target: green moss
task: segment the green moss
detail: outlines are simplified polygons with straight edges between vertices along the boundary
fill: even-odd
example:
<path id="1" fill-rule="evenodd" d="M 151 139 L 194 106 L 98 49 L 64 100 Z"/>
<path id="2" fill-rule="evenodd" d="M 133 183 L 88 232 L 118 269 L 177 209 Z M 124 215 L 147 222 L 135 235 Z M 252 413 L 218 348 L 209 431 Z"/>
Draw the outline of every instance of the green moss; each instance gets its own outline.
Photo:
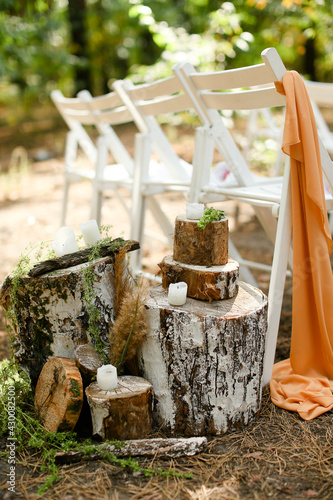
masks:
<path id="1" fill-rule="evenodd" d="M 211 207 L 212 208 L 205 209 L 203 217 L 198 221 L 197 225 L 200 229 L 204 230 L 208 224 L 213 222 L 222 220 L 225 216 L 224 212 L 220 210 L 217 210 Z"/>
<path id="2" fill-rule="evenodd" d="M 70 379 L 70 392 L 72 393 L 73 397 L 79 397 L 81 393 L 80 388 L 80 386 L 78 381 L 74 379 Z"/>

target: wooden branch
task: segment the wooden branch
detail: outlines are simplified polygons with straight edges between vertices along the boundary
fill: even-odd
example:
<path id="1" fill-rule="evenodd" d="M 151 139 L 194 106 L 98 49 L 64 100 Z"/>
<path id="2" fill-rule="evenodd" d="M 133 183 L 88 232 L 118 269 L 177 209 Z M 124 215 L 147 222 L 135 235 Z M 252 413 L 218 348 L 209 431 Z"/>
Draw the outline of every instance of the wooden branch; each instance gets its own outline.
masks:
<path id="1" fill-rule="evenodd" d="M 34 265 L 34 267 L 29 271 L 28 275 L 31 277 L 36 277 L 59 269 L 63 269 L 82 264 L 88 261 L 93 249 L 92 247 L 62 256 L 47 260 Z M 101 245 L 99 253 L 100 258 L 101 258 L 113 255 L 119 252 L 121 248 L 125 247 L 127 252 L 136 250 L 140 248 L 139 242 L 131 240 L 123 240 L 122 238 L 118 238 L 105 245 Z"/>
<path id="2" fill-rule="evenodd" d="M 140 456 L 147 457 L 154 457 L 166 459 L 171 458 L 175 458 L 183 456 L 193 456 L 203 451 L 207 444 L 207 437 L 193 437 L 189 438 L 160 438 L 123 441 L 121 447 L 115 445 L 104 443 L 97 445 L 95 450 L 90 454 L 85 456 L 83 452 L 74 450 L 65 452 L 59 451 L 56 456 L 57 463 L 69 463 L 84 460 L 94 460 L 102 457 L 105 452 L 111 453 L 116 457 Z"/>

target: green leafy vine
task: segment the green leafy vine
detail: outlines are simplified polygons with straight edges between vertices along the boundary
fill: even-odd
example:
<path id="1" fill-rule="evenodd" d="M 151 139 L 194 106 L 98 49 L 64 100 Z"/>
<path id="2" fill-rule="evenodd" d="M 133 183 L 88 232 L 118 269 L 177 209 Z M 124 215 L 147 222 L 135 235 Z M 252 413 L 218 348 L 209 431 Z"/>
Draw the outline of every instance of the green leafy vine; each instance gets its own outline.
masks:
<path id="1" fill-rule="evenodd" d="M 225 216 L 224 211 L 215 209 L 212 207 L 205 209 L 204 214 L 200 219 L 197 224 L 198 227 L 202 230 L 204 230 L 208 224 L 213 222 L 222 220 Z"/>

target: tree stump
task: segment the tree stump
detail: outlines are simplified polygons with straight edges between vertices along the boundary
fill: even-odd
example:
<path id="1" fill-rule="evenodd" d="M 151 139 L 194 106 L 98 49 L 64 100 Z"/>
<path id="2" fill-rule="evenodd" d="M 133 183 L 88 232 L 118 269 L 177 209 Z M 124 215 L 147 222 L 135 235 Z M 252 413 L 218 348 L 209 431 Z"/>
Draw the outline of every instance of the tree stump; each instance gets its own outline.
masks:
<path id="1" fill-rule="evenodd" d="M 152 422 L 153 388 L 152 384 L 141 377 L 127 376 L 118 377 L 118 384 L 117 388 L 111 391 L 102 391 L 96 382 L 91 384 L 85 391 L 92 415 L 93 433 L 94 437 L 111 440 L 115 439 L 119 440 L 138 439 L 144 438 L 151 430 Z"/>
<path id="2" fill-rule="evenodd" d="M 85 292 L 87 285 L 85 274 L 90 264 L 86 262 L 69 268 L 55 271 L 35 277 L 26 276 L 20 279 L 19 288 L 16 294 L 16 301 L 15 308 L 17 317 L 15 326 L 14 355 L 19 364 L 28 370 L 33 385 L 35 385 L 42 368 L 46 361 L 53 356 L 67 357 L 74 360 L 74 350 L 78 345 L 90 343 L 96 347 L 96 339 L 90 334 L 89 317 L 89 308 L 85 299 Z M 92 305 L 99 315 L 98 325 L 100 341 L 104 347 L 104 352 L 108 355 L 109 345 L 109 331 L 115 320 L 114 304 L 115 296 L 114 273 L 114 255 L 94 261 L 91 265 L 91 271 L 93 276 L 92 293 Z M 9 275 L 4 282 L 0 291 L 0 302 L 7 311 L 11 304 L 10 294 L 12 286 L 12 281 Z"/>
<path id="3" fill-rule="evenodd" d="M 81 374 L 84 385 L 86 387 L 91 383 L 92 377 L 97 375 L 97 369 L 103 365 L 103 361 L 99 353 L 95 350 L 91 344 L 84 344 L 77 347 L 74 352 L 75 360 L 77 366 Z"/>
<path id="4" fill-rule="evenodd" d="M 222 434 L 233 428 L 250 422 L 259 411 L 261 400 L 263 361 L 267 321 L 267 299 L 260 290 L 241 282 L 237 296 L 231 299 L 221 301 L 205 302 L 189 298 L 184 306 L 174 307 L 168 304 L 167 293 L 160 285 L 151 287 L 151 296 L 146 303 L 150 325 L 150 331 L 139 352 L 139 362 L 142 376 L 153 384 L 155 397 L 154 421 L 165 430 L 170 430 L 186 436 L 215 435 Z"/>
<path id="5" fill-rule="evenodd" d="M 189 264 L 184 264 L 173 260 L 171 255 L 167 255 L 158 265 L 162 273 L 162 285 L 166 290 L 171 283 L 183 282 L 187 283 L 188 287 L 187 296 L 202 300 L 219 300 L 232 298 L 238 293 L 239 265 L 236 261 L 229 259 L 227 264 L 220 266 L 214 266 L 210 267 L 204 266 L 197 266 Z"/>
<path id="6" fill-rule="evenodd" d="M 68 358 L 54 357 L 45 364 L 39 376 L 35 392 L 35 405 L 45 428 L 50 432 L 65 431 L 72 431 L 77 423 L 81 411 L 83 400 L 83 385 L 79 370 L 76 366 L 74 361 Z"/>
<path id="7" fill-rule="evenodd" d="M 197 222 L 186 218 L 183 214 L 176 217 L 175 226 L 173 253 L 173 259 L 181 263 L 202 266 L 219 266 L 227 264 L 228 260 L 228 220 L 227 218 L 207 224 L 206 229 L 201 229 L 197 226 Z"/>

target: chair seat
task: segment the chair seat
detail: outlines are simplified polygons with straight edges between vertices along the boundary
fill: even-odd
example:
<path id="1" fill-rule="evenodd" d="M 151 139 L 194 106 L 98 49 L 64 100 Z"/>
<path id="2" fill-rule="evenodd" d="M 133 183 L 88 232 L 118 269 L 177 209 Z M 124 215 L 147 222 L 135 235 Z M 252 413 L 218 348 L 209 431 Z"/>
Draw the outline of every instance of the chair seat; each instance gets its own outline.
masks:
<path id="1" fill-rule="evenodd" d="M 209 184 L 203 187 L 203 192 L 210 193 L 215 193 L 223 195 L 227 198 L 241 201 L 245 201 L 248 203 L 258 205 L 258 200 L 260 200 L 262 206 L 268 206 L 281 203 L 282 185 L 282 177 L 278 178 L 273 178 L 271 182 L 266 178 L 262 178 L 262 181 L 257 175 L 258 182 L 256 185 L 243 187 L 233 186 L 228 182 L 224 187 L 222 183 L 218 186 Z M 325 188 L 325 197 L 328 212 L 333 209 L 333 197 Z"/>

